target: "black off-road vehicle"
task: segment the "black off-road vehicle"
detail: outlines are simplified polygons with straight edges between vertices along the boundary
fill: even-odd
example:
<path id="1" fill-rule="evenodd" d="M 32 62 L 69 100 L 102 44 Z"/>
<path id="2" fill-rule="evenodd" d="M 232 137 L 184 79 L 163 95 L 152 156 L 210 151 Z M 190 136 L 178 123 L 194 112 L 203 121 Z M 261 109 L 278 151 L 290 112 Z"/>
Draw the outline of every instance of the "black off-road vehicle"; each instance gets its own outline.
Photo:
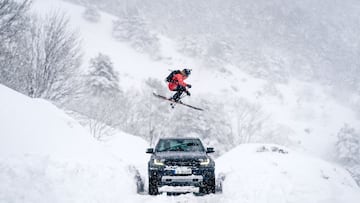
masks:
<path id="1" fill-rule="evenodd" d="M 215 193 L 215 162 L 207 155 L 214 152 L 214 148 L 204 148 L 204 147 L 199 138 L 163 138 L 165 139 L 160 139 L 154 148 L 148 148 L 146 152 L 152 154 L 148 164 L 149 187 L 148 191 L 150 195 L 156 195 L 163 192 L 172 193 L 184 193 L 191 192 L 199 194 L 204 194 Z"/>

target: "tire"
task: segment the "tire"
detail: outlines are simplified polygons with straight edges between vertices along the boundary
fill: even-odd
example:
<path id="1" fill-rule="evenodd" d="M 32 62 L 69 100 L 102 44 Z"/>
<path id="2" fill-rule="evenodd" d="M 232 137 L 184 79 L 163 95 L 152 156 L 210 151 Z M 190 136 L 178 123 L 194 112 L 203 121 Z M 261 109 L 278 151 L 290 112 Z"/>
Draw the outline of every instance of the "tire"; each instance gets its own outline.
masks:
<path id="1" fill-rule="evenodd" d="M 211 179 L 206 180 L 203 185 L 203 186 L 200 187 L 200 193 L 205 194 L 215 193 L 216 186 L 215 182 L 215 178 L 211 178 Z"/>
<path id="2" fill-rule="evenodd" d="M 158 190 L 157 181 L 155 178 L 149 178 L 149 186 L 148 191 L 149 195 L 156 195 L 158 194 Z"/>

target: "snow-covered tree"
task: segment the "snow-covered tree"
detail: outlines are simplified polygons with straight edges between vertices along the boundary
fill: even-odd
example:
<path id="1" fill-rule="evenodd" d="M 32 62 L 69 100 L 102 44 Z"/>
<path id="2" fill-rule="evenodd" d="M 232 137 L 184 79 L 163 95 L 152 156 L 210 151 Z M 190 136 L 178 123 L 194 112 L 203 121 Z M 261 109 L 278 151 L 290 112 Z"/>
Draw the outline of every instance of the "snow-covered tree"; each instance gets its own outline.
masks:
<path id="1" fill-rule="evenodd" d="M 91 59 L 90 62 L 89 72 L 86 77 L 86 85 L 89 89 L 91 95 L 99 97 L 111 97 L 111 95 L 116 95 L 120 92 L 119 83 L 119 79 L 118 75 L 114 70 L 113 64 L 109 56 L 99 53 L 96 57 Z"/>
<path id="2" fill-rule="evenodd" d="M 339 162 L 347 168 L 355 180 L 357 181 L 358 185 L 360 185 L 360 133 L 356 132 L 354 128 L 350 127 L 348 124 L 344 124 L 344 125 L 340 130 L 337 135 L 338 140 L 336 143 L 336 148 L 337 152 L 336 157 Z"/>
<path id="3" fill-rule="evenodd" d="M 20 86 L 18 82 L 22 80 L 18 76 L 21 69 L 21 62 L 22 56 L 20 50 L 25 49 L 19 45 L 19 39 L 27 29 L 29 27 L 28 14 L 28 8 L 31 2 L 27 0 L 20 3 L 19 1 L 9 0 L 0 0 L 0 66 L 0 83 L 4 84 L 14 89 Z"/>
<path id="4" fill-rule="evenodd" d="M 358 186 L 360 186 L 360 164 L 356 165 L 350 167 L 347 167 L 347 169 L 350 173 L 356 182 L 357 182 Z"/>
<path id="5" fill-rule="evenodd" d="M 88 20 L 87 21 L 95 23 L 100 21 L 101 16 L 98 10 L 94 8 L 90 7 L 87 7 L 84 11 L 82 15 L 84 19 Z"/>
<path id="6" fill-rule="evenodd" d="M 344 124 L 344 125 L 340 130 L 337 135 L 338 140 L 336 144 L 337 154 L 337 156 L 338 160 L 344 164 L 349 165 L 353 165 L 360 164 L 360 134 L 356 132 L 354 128 L 351 128 L 348 124 Z"/>
<path id="7" fill-rule="evenodd" d="M 153 32 L 152 33 L 148 27 L 146 20 L 142 17 L 136 12 L 135 13 L 129 14 L 124 15 L 113 22 L 113 32 L 112 34 L 114 38 L 120 41 L 125 41 L 131 44 L 131 46 L 140 52 L 144 52 L 149 54 L 153 56 L 158 54 L 159 48 L 159 40 L 157 36 Z"/>
<path id="8" fill-rule="evenodd" d="M 76 111 L 84 115 L 88 118 L 87 126 L 89 127 L 92 134 L 96 139 L 101 139 L 105 136 L 109 136 L 109 127 L 117 127 L 120 125 L 124 102 L 121 88 L 119 86 L 119 75 L 115 72 L 113 64 L 109 56 L 100 53 L 95 57 L 91 59 L 88 73 L 83 76 L 83 85 L 80 98 L 73 103 L 71 108 Z"/>
<path id="9" fill-rule="evenodd" d="M 25 22 L 23 20 L 24 14 L 27 10 L 30 4 L 30 0 L 25 0 L 21 2 L 13 0 L 0 0 L 0 34 L 1 44 L 5 42 L 3 41 L 13 37 L 17 32 L 21 30 Z"/>

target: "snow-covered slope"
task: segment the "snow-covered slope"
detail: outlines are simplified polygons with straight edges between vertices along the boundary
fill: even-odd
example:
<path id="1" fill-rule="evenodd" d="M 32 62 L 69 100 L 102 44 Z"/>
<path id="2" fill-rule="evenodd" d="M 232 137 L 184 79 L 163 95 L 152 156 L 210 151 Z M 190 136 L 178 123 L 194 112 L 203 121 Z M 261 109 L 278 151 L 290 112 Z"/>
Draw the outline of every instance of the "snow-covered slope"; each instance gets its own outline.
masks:
<path id="1" fill-rule="evenodd" d="M 141 54 L 137 52 L 125 43 L 119 42 L 112 37 L 112 22 L 117 19 L 115 16 L 101 12 L 101 16 L 100 21 L 96 23 L 85 20 L 82 15 L 85 10 L 84 7 L 75 5 L 61 0 L 35 0 L 32 8 L 36 13 L 45 15 L 52 11 L 60 11 L 65 13 L 70 19 L 70 23 L 73 29 L 79 33 L 82 42 L 82 46 L 84 53 L 84 68 L 87 68 L 90 59 L 96 56 L 100 53 L 108 55 L 112 61 L 121 78 L 120 83 L 121 87 L 126 88 L 141 88 L 141 82 L 149 77 L 159 78 L 160 75 L 162 79 L 167 74 L 169 68 L 178 68 L 178 65 L 185 66 L 189 64 L 189 59 L 177 57 L 175 52 L 169 46 L 163 47 L 162 56 L 165 58 L 172 58 L 164 64 L 164 61 L 158 62 L 151 60 L 149 56 L 145 54 Z M 168 44 L 172 42 L 164 37 L 163 43 Z M 172 64 L 173 62 L 175 67 L 169 67 L 168 63 Z"/>
<path id="2" fill-rule="evenodd" d="M 360 201 L 360 191 L 348 173 L 342 168 L 308 156 L 275 145 L 242 145 L 218 158 L 216 172 L 226 174 L 223 184 L 223 194 L 210 195 L 201 197 L 197 197 L 191 194 L 172 197 L 164 195 L 153 197 L 136 194 L 135 181 L 130 166 L 134 166 L 140 169 L 141 175 L 146 178 L 146 163 L 149 156 L 144 153 L 147 143 L 139 138 L 120 132 L 110 139 L 103 142 L 96 141 L 75 121 L 69 117 L 65 113 L 48 102 L 38 99 L 32 99 L 0 85 L 0 106 L 0 202 L 160 202 L 277 202 L 339 202 L 355 203 Z"/>
<path id="3" fill-rule="evenodd" d="M 341 167 L 307 155 L 293 151 L 277 145 L 249 144 L 237 147 L 224 155 L 217 160 L 217 169 L 227 175 L 223 187 L 225 199 L 229 197 L 240 202 L 252 202 L 256 203 L 269 202 L 286 203 L 321 202 L 325 202 L 329 203 L 336 202 L 351 202 L 355 203 L 360 201 L 360 190 L 347 171 Z"/>
<path id="4" fill-rule="evenodd" d="M 231 103 L 236 97 L 244 98 L 251 103 L 260 106 L 266 117 L 270 118 L 267 124 L 273 127 L 279 136 L 285 137 L 296 146 L 326 159 L 333 150 L 336 134 L 343 125 L 347 123 L 354 127 L 360 126 L 360 121 L 351 109 L 341 105 L 332 98 L 326 87 L 311 83 L 296 81 L 291 81 L 286 84 L 273 84 L 261 79 L 255 78 L 243 72 L 236 67 L 222 67 L 227 70 L 223 72 L 206 67 L 194 59 L 189 59 L 176 52 L 174 42 L 160 35 L 162 46 L 161 56 L 164 60 L 153 61 L 146 55 L 135 52 L 128 44 L 117 41 L 111 37 L 112 21 L 117 17 L 101 12 L 100 21 L 96 23 L 87 21 L 81 16 L 86 8 L 58 0 L 34 0 L 33 10 L 39 13 L 47 13 L 53 10 L 63 11 L 70 17 L 72 26 L 78 31 L 81 37 L 84 53 L 84 65 L 85 69 L 90 58 L 94 57 L 100 52 L 110 56 L 115 68 L 120 74 L 121 87 L 125 89 L 142 88 L 144 79 L 155 78 L 162 80 L 167 74 L 169 68 L 176 68 L 189 67 L 193 69 L 193 74 L 187 81 L 193 85 L 192 90 L 193 96 L 198 98 L 202 95 L 215 94 L 217 98 L 224 98 Z M 278 139 L 278 143 L 285 144 Z"/>
<path id="5" fill-rule="evenodd" d="M 0 85 L 0 134 L 0 202 L 115 202 L 121 199 L 130 201 L 128 196 L 137 192 L 133 176 L 128 168 L 130 164 L 124 157 L 140 158 L 127 154 L 122 158 L 114 159 L 112 155 L 104 150 L 103 145 L 91 137 L 91 135 L 74 120 L 50 103 L 40 99 L 32 99 Z M 133 136 L 124 140 L 138 139 L 138 146 L 144 147 L 140 139 Z M 126 146 L 126 142 L 116 145 L 120 148 Z"/>
<path id="6" fill-rule="evenodd" d="M 1 85 L 1 99 L 0 103 L 1 107 L 0 113 L 1 133 L 2 143 L 1 141 L 0 155 L 5 157 L 8 156 L 29 154 L 42 155 L 53 157 L 57 159 L 72 160 L 88 162 L 99 161 L 108 161 L 103 154 L 99 153 L 99 147 L 92 138 L 91 140 L 88 133 L 75 120 L 70 118 L 63 112 L 47 101 L 40 99 L 32 99 L 18 93 Z M 47 155 L 42 153 L 47 151 Z"/>
<path id="7" fill-rule="evenodd" d="M 100 143 L 96 141 L 74 120 L 48 102 L 38 99 L 31 99 L 0 85 L 0 162 L 0 202 L 188 202 L 351 202 L 360 202 L 359 189 L 346 171 L 340 167 L 285 148 L 286 153 L 281 153 L 271 145 L 243 145 L 217 159 L 217 173 L 225 173 L 224 194 L 195 197 L 191 194 L 174 197 L 161 196 L 157 197 L 140 196 L 135 193 L 135 184 L 128 166 L 133 165 L 140 169 L 142 176 L 146 178 L 146 163 L 148 156 L 144 153 L 147 143 L 137 137 L 120 132 L 110 139 Z M 60 10 L 68 14 L 75 29 L 79 31 L 85 53 L 84 69 L 89 59 L 101 52 L 111 57 L 117 70 L 121 74 L 121 86 L 128 89 L 142 86 L 143 79 L 153 77 L 161 80 L 166 76 L 168 68 L 191 67 L 194 71 L 189 81 L 193 86 L 192 90 L 193 96 L 211 92 L 223 98 L 243 97 L 256 104 L 260 104 L 265 112 L 269 114 L 274 125 L 285 126 L 286 132 L 277 132 L 285 134 L 307 152 L 325 157 L 335 139 L 335 134 L 345 122 L 358 127 L 359 121 L 351 110 L 335 102 L 326 92 L 326 88 L 305 82 L 292 81 L 287 84 L 274 85 L 260 79 L 247 75 L 235 67 L 226 67 L 227 72 L 221 73 L 205 67 L 176 53 L 172 41 L 162 36 L 162 56 L 168 60 L 153 61 L 145 55 L 137 53 L 126 44 L 118 42 L 111 38 L 111 23 L 116 17 L 102 13 L 100 23 L 90 23 L 82 18 L 83 7 L 57 0 L 34 0 L 34 11 L 45 14 L 52 10 Z"/>

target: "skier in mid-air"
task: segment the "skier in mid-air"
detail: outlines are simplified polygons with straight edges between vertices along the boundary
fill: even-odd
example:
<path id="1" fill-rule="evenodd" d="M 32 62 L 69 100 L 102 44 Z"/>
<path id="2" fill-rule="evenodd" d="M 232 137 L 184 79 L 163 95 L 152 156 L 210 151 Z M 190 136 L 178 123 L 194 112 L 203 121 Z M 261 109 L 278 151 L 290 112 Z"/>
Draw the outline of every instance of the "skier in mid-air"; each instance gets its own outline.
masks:
<path id="1" fill-rule="evenodd" d="M 191 95 L 188 89 L 192 87 L 191 85 L 184 82 L 184 80 L 188 78 L 191 73 L 192 70 L 190 69 L 183 69 L 182 71 L 178 70 L 172 71 L 172 72 L 167 78 L 168 86 L 169 90 L 173 91 L 177 91 L 176 92 L 170 99 L 178 103 L 181 98 L 182 93 L 184 92 L 189 96 Z"/>
<path id="2" fill-rule="evenodd" d="M 153 95 L 158 98 L 171 102 L 171 107 L 174 108 L 176 103 L 193 109 L 201 111 L 204 111 L 204 109 L 184 103 L 179 99 L 183 98 L 180 96 L 185 92 L 189 97 L 191 93 L 187 90 L 192 87 L 191 85 L 184 82 L 184 80 L 188 78 L 188 77 L 191 73 L 192 69 L 184 69 L 182 70 L 175 70 L 170 73 L 166 78 L 166 82 L 168 82 L 168 86 L 169 90 L 173 91 L 177 91 L 176 92 L 173 96 L 169 98 L 165 96 L 157 94 L 156 92 L 153 92 Z"/>

